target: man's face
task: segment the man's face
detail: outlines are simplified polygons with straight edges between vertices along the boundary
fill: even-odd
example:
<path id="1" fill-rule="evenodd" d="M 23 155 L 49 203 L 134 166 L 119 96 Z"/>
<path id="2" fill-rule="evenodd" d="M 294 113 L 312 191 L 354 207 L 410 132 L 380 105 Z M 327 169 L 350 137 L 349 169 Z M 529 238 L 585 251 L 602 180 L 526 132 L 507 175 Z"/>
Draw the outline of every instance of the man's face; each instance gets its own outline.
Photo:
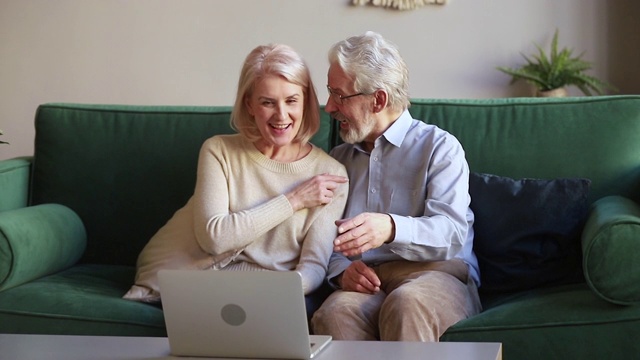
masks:
<path id="1" fill-rule="evenodd" d="M 328 72 L 328 86 L 330 94 L 325 107 L 325 111 L 329 113 L 331 117 L 340 122 L 340 135 L 343 141 L 353 144 L 365 141 L 368 137 L 372 136 L 376 123 L 372 110 L 373 104 L 373 99 L 371 95 L 365 94 L 358 94 L 354 88 L 354 82 L 338 65 L 331 65 Z M 344 99 L 339 99 L 341 95 Z"/>

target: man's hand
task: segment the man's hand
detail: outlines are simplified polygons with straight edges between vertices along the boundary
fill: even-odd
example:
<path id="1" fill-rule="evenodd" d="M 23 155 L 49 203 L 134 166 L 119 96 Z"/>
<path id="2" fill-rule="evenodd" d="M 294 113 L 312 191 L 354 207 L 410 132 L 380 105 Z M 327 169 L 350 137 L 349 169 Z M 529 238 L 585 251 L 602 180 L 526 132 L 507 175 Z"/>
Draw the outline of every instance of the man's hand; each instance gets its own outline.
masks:
<path id="1" fill-rule="evenodd" d="M 340 275 L 338 282 L 343 291 L 351 291 L 370 294 L 374 294 L 380 291 L 380 287 L 381 283 L 377 275 L 373 269 L 367 266 L 364 262 L 358 260 L 351 263 L 347 269 Z"/>
<path id="2" fill-rule="evenodd" d="M 390 215 L 378 213 L 363 213 L 351 218 L 339 220 L 335 222 L 338 227 L 339 236 L 334 241 L 334 251 L 339 252 L 346 256 L 352 256 L 361 254 L 371 249 L 377 248 L 386 242 L 393 240 L 395 233 L 394 223 Z"/>

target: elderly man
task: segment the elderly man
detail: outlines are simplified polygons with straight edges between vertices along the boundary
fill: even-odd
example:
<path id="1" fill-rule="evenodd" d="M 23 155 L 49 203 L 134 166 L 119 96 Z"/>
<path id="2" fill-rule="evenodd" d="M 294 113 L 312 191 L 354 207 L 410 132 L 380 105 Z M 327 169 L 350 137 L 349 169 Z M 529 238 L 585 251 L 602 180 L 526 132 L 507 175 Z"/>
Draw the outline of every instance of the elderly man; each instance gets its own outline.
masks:
<path id="1" fill-rule="evenodd" d="M 329 52 L 328 90 L 330 95 L 325 108 L 340 125 L 340 134 L 345 143 L 332 150 L 331 155 L 346 166 L 350 181 L 350 189 L 344 219 L 337 222 L 339 234 L 334 241 L 334 252 L 329 263 L 328 280 L 337 290 L 330 295 L 313 317 L 312 326 L 315 333 L 332 335 L 335 339 L 354 340 L 368 340 L 437 341 L 447 328 L 461 320 L 478 313 L 481 309 L 477 290 L 479 275 L 477 260 L 473 252 L 473 218 L 468 190 L 469 171 L 462 146 L 454 136 L 437 127 L 412 118 L 409 112 L 408 77 L 407 67 L 395 46 L 376 33 L 368 32 L 363 35 L 351 37 L 334 45 Z"/>

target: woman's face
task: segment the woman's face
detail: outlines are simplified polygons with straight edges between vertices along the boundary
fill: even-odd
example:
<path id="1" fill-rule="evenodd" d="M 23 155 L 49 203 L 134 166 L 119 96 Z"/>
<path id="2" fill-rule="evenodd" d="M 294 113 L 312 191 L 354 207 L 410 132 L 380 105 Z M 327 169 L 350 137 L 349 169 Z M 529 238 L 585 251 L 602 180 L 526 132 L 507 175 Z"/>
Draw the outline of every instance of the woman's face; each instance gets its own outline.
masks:
<path id="1" fill-rule="evenodd" d="M 263 146 L 284 147 L 292 144 L 300 128 L 303 116 L 304 102 L 303 88 L 286 80 L 282 77 L 269 75 L 256 82 L 254 86 L 252 95 L 245 100 L 248 111 L 254 118 L 262 137 Z"/>

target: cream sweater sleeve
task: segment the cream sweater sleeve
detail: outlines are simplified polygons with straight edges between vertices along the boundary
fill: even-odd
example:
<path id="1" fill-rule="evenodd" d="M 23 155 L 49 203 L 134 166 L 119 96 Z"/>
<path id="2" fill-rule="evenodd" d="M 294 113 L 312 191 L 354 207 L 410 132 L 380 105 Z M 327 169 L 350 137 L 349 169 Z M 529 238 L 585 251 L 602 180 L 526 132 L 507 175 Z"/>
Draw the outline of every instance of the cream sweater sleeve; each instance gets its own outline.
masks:
<path id="1" fill-rule="evenodd" d="M 295 269 L 301 273 L 303 282 L 303 287 L 305 294 L 309 294 L 318 288 L 325 279 L 329 260 L 333 250 L 333 242 L 337 235 L 337 228 L 335 221 L 342 218 L 348 195 L 348 184 L 343 184 L 336 190 L 337 193 L 329 204 L 323 206 L 314 220 L 304 240 L 301 251 L 300 260 Z M 334 168 L 336 169 L 330 173 L 338 175 L 347 176 L 346 172 L 342 166 Z"/>
<path id="2" fill-rule="evenodd" d="M 293 215 L 293 209 L 284 194 L 277 196 L 255 207 L 234 213 L 229 212 L 230 196 L 246 196 L 250 194 L 236 194 L 230 193 L 229 181 L 243 181 L 232 176 L 231 166 L 242 166 L 242 164 L 234 164 L 234 160 L 229 157 L 236 157 L 242 149 L 238 148 L 227 148 L 226 144 L 218 136 L 206 140 L 200 151 L 196 184 L 193 197 L 194 203 L 194 230 L 197 242 L 204 251 L 214 255 L 218 255 L 226 252 L 241 250 L 250 244 L 255 239 Z M 262 184 L 255 183 L 257 192 Z"/>

